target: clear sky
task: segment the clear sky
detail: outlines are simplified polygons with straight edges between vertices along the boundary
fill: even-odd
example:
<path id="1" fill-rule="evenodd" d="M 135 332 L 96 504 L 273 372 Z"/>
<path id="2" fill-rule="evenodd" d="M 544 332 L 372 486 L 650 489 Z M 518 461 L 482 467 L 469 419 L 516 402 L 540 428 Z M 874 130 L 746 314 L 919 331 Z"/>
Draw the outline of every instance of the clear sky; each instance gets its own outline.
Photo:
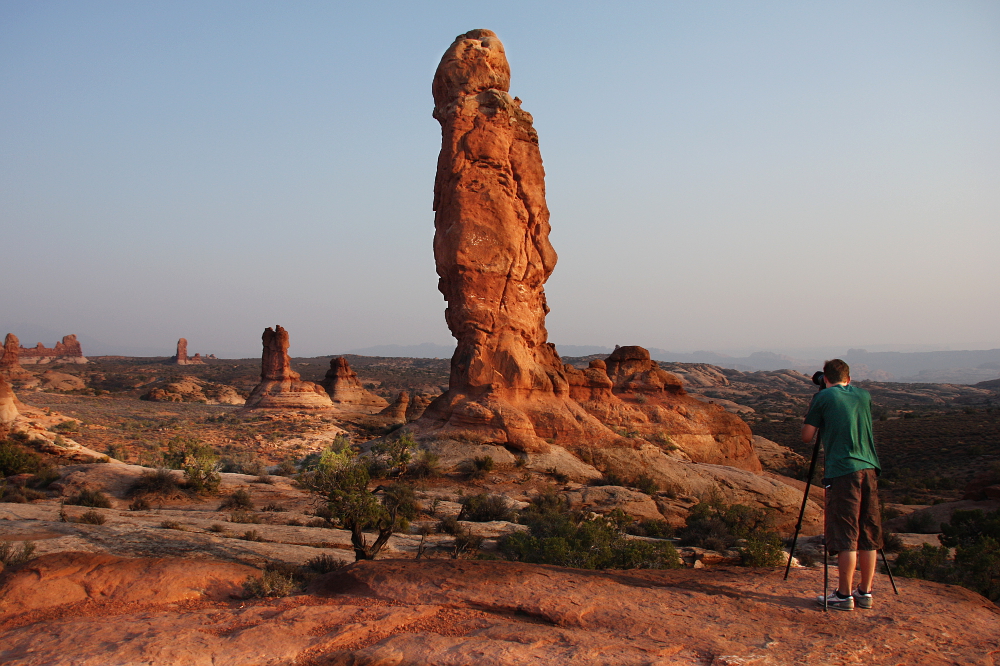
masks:
<path id="1" fill-rule="evenodd" d="M 432 186 L 441 130 L 432 117 L 431 78 L 441 55 L 457 35 L 473 28 L 492 28 L 504 42 L 512 69 L 512 92 L 534 116 L 546 168 L 553 243 L 561 258 L 547 287 L 550 341 L 568 345 L 638 344 L 672 350 L 783 350 L 818 346 L 944 349 L 1000 348 L 1000 2 L 991 1 L 737 2 L 334 2 L 1 0 L 0 9 L 0 210 L 2 221 L 0 332 L 37 327 L 101 340 L 105 354 L 117 348 L 169 355 L 182 335 L 198 353 L 257 356 L 262 328 L 280 323 L 290 331 L 293 356 L 321 355 L 381 344 L 450 343 L 432 257 Z"/>

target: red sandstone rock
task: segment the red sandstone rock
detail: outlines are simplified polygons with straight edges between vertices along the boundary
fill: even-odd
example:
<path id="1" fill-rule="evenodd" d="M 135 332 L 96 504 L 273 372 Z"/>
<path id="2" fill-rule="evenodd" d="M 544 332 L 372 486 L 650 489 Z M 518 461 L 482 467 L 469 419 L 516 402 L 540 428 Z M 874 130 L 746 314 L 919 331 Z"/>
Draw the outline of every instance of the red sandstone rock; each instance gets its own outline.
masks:
<path id="1" fill-rule="evenodd" d="M 332 408 L 333 404 L 323 387 L 315 383 L 301 380 L 300 375 L 292 370 L 290 358 L 287 352 L 289 345 L 288 332 L 279 325 L 274 329 L 266 328 L 262 336 L 263 350 L 262 359 L 261 382 L 255 387 L 246 401 L 245 408 L 250 409 L 258 408 L 275 409 L 325 409 Z"/>
<path id="2" fill-rule="evenodd" d="M 13 373 L 19 374 L 23 373 L 19 360 L 20 345 L 17 336 L 9 332 L 6 336 L 2 352 L 0 355 L 0 372 L 4 373 L 8 376 Z"/>
<path id="3" fill-rule="evenodd" d="M 205 364 L 198 352 L 192 357 L 188 357 L 187 352 L 187 341 L 184 337 L 178 340 L 176 353 L 172 360 L 179 365 L 184 365 Z"/>
<path id="4" fill-rule="evenodd" d="M 396 420 L 406 421 L 406 413 L 410 399 L 408 391 L 401 391 L 395 400 L 378 414 Z"/>
<path id="5" fill-rule="evenodd" d="M 449 391 L 432 403 L 411 429 L 427 437 L 447 437 L 449 432 L 475 430 L 492 440 L 528 451 L 545 451 L 547 439 L 563 445 L 599 446 L 622 441 L 626 433 L 660 438 L 664 446 L 680 446 L 693 460 L 761 469 L 753 451 L 750 429 L 716 405 L 705 405 L 685 394 L 677 377 L 660 369 L 642 347 L 626 347 L 584 371 L 564 365 L 547 337 L 544 320 L 548 311 L 543 286 L 555 267 L 557 256 L 549 241 L 549 213 L 545 202 L 544 171 L 531 116 L 508 93 L 510 73 L 502 44 L 491 30 L 475 30 L 459 36 L 444 55 L 433 80 L 434 116 L 442 125 L 442 144 L 434 191 L 435 225 L 434 249 L 440 289 L 448 303 L 446 321 L 458 344 L 452 362 Z"/>
<path id="6" fill-rule="evenodd" d="M 0 426 L 7 426 L 14 422 L 18 414 L 16 397 L 12 389 L 2 374 L 0 374 Z"/>
<path id="7" fill-rule="evenodd" d="M 338 357 L 330 360 L 330 369 L 320 383 L 328 393 L 331 400 L 335 406 L 346 410 L 373 413 L 380 411 L 388 406 L 388 402 L 384 399 L 371 393 L 364 388 L 357 374 L 350 366 L 346 358 Z"/>
<path id="8" fill-rule="evenodd" d="M 34 348 L 27 348 L 21 347 L 19 351 L 21 364 L 42 364 L 56 362 L 85 364 L 87 360 L 83 355 L 81 346 L 74 333 L 63 337 L 61 341 L 56 343 L 53 348 L 46 348 L 40 341 Z"/>

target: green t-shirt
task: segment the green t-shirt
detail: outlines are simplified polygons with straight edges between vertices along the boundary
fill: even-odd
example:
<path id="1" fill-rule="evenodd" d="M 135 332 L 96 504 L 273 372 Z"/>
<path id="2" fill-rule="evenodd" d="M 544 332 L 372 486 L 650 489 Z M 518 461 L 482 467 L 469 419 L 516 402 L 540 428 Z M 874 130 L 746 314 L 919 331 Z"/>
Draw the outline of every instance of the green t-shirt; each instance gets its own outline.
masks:
<path id="1" fill-rule="evenodd" d="M 815 396 L 805 419 L 805 423 L 819 428 L 825 455 L 825 478 L 833 478 L 868 468 L 881 469 L 874 445 L 871 411 L 871 396 L 866 390 L 849 385 L 837 385 L 822 390 Z"/>

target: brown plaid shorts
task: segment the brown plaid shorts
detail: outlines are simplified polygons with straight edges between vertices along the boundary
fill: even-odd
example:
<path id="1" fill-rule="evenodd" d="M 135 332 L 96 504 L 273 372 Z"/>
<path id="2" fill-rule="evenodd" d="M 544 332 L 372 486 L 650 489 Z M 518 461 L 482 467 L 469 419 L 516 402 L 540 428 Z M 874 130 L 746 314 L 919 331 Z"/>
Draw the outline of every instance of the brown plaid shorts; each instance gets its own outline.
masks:
<path id="1" fill-rule="evenodd" d="M 868 468 L 845 475 L 823 480 L 826 491 L 825 532 L 828 552 L 834 554 L 840 551 L 861 550 L 859 551 L 878 550 L 882 548 L 882 532 L 875 469 Z"/>

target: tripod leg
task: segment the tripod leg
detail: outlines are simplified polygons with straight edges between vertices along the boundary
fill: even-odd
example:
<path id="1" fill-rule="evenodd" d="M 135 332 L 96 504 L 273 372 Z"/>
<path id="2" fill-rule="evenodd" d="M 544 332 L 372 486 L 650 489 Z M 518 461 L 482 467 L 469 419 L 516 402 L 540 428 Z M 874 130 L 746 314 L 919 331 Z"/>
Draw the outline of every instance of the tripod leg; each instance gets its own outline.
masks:
<path id="1" fill-rule="evenodd" d="M 807 477 L 803 500 L 796 525 L 792 543 L 790 549 L 783 580 L 787 581 L 799 533 L 801 529 L 810 489 L 817 461 L 820 444 L 820 434 L 817 433 L 816 440 Z"/>
<path id="2" fill-rule="evenodd" d="M 827 551 L 825 535 L 824 534 L 823 541 L 824 571 L 824 587 L 823 592 L 824 604 L 823 602 L 824 612 L 828 612 L 828 592 L 829 576 L 828 572 L 829 560 L 829 555 Z"/>
<path id="3" fill-rule="evenodd" d="M 879 551 L 882 556 L 884 566 L 889 577 L 895 594 L 899 596 L 899 593 L 896 585 L 884 551 L 884 549 Z"/>

